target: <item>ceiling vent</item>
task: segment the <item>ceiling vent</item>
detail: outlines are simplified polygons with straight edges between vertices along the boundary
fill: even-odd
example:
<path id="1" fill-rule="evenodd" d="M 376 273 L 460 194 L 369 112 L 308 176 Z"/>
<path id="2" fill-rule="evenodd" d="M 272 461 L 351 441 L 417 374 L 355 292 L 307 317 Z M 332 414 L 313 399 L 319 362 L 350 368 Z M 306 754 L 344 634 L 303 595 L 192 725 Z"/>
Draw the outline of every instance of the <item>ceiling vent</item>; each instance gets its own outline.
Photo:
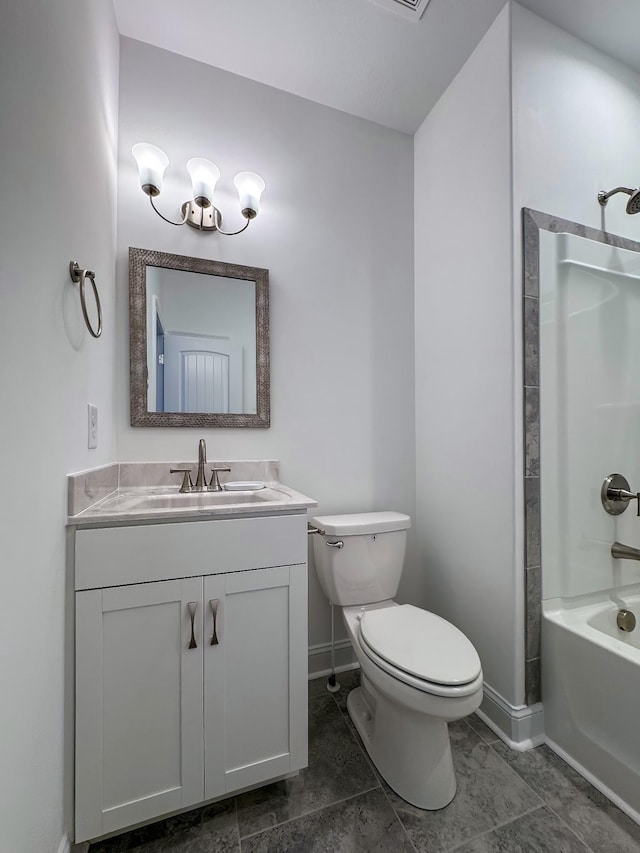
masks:
<path id="1" fill-rule="evenodd" d="M 390 11 L 399 13 L 405 17 L 417 21 L 421 18 L 430 0 L 371 0 L 377 5 Z"/>

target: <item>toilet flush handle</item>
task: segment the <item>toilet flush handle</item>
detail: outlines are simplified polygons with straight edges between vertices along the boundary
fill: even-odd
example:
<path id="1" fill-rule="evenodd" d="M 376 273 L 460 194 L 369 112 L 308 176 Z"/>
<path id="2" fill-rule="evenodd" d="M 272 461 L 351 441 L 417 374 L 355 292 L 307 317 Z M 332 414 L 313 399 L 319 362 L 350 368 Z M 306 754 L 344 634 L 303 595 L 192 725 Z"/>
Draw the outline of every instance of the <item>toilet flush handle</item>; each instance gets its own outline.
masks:
<path id="1" fill-rule="evenodd" d="M 326 546 L 333 548 L 341 549 L 345 546 L 343 541 L 338 541 L 336 542 L 326 542 Z"/>

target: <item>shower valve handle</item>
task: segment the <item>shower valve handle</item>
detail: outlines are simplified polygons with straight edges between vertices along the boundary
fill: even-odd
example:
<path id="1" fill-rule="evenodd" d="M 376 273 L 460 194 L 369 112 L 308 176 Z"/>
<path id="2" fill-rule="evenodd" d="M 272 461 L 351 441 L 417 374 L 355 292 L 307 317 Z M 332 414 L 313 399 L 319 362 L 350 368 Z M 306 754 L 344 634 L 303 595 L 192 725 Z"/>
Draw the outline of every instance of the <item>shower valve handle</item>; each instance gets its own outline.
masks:
<path id="1" fill-rule="evenodd" d="M 611 500 L 624 502 L 628 504 L 630 501 L 635 499 L 637 502 L 637 514 L 640 518 L 640 493 L 636 494 L 622 489 L 610 489 L 608 493 Z"/>
<path id="2" fill-rule="evenodd" d="M 606 512 L 612 515 L 619 515 L 625 511 L 631 500 L 637 500 L 637 514 L 640 518 L 640 493 L 635 493 L 630 491 L 630 487 L 628 482 L 624 476 L 619 474 L 610 474 L 603 482 L 601 490 L 601 501 Z"/>

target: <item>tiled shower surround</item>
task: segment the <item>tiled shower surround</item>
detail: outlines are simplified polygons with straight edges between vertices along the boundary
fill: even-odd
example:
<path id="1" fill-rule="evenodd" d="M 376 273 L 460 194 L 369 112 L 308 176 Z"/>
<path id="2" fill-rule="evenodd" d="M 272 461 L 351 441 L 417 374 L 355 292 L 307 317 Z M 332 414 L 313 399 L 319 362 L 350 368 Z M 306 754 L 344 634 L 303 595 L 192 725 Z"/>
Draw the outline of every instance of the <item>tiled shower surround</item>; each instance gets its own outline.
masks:
<path id="1" fill-rule="evenodd" d="M 541 520 L 540 493 L 540 435 L 539 324 L 539 231 L 543 230 L 555 233 L 569 233 L 619 248 L 640 252 L 640 243 L 523 207 L 523 235 L 524 257 L 523 284 L 523 371 L 524 445 L 525 573 L 526 604 L 525 675 L 526 705 L 532 705 L 541 700 L 541 668 L 540 645 L 541 613 Z"/>

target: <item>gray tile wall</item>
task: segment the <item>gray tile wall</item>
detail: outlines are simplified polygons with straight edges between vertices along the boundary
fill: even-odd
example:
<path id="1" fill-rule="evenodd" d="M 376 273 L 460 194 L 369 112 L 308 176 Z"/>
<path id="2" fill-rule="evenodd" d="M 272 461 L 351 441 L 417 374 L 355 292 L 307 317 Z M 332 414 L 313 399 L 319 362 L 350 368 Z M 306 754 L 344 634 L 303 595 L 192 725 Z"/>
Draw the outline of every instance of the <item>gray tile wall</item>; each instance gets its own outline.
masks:
<path id="1" fill-rule="evenodd" d="M 527 706 L 541 700 L 541 662 L 540 643 L 542 578 L 541 553 L 540 490 L 540 421 L 539 334 L 539 231 L 544 230 L 555 233 L 569 233 L 617 247 L 640 252 L 640 243 L 536 211 L 522 208 L 524 256 L 523 279 L 523 369 L 524 443 L 525 579 L 525 693 Z"/>

